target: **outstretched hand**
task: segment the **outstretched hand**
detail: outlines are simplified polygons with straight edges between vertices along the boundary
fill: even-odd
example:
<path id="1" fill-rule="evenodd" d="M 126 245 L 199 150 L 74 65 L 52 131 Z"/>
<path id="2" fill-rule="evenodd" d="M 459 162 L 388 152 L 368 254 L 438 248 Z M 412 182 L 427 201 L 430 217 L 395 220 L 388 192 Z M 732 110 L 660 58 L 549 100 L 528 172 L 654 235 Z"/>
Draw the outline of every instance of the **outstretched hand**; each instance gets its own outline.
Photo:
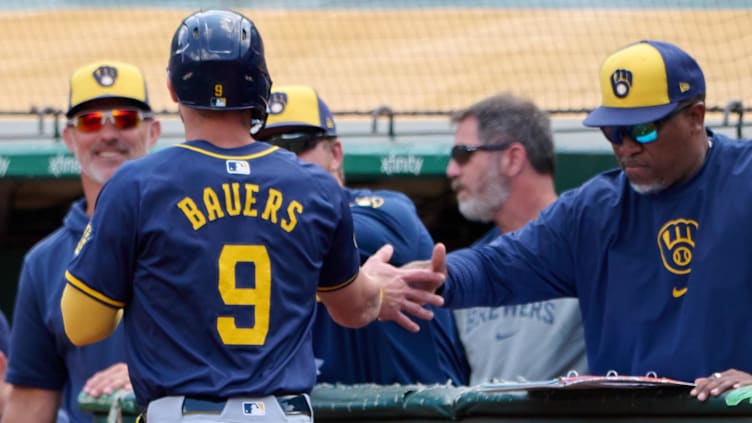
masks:
<path id="1" fill-rule="evenodd" d="M 446 264 L 446 246 L 442 243 L 438 243 L 434 245 L 431 262 L 432 266 L 432 270 L 440 273 L 446 277 L 447 273 Z"/>
<path id="2" fill-rule="evenodd" d="M 433 293 L 437 291 L 443 284 L 447 274 L 446 263 L 446 247 L 441 243 L 434 244 L 431 260 L 423 260 L 410 262 L 402 266 L 402 269 L 420 269 L 432 271 L 441 274 L 442 278 L 438 282 L 435 280 L 419 280 L 411 282 L 412 287 L 424 290 Z"/>
<path id="3" fill-rule="evenodd" d="M 378 316 L 379 320 L 391 320 L 408 330 L 415 333 L 421 328 L 407 314 L 425 320 L 433 319 L 433 313 L 426 305 L 443 306 L 443 297 L 434 294 L 435 289 L 443 283 L 444 275 L 431 269 L 430 267 L 406 267 L 398 268 L 388 264 L 393 252 L 393 246 L 387 245 L 380 249 L 367 260 L 362 267 L 362 271 L 368 272 L 369 276 L 379 282 L 381 290 L 381 306 Z"/>

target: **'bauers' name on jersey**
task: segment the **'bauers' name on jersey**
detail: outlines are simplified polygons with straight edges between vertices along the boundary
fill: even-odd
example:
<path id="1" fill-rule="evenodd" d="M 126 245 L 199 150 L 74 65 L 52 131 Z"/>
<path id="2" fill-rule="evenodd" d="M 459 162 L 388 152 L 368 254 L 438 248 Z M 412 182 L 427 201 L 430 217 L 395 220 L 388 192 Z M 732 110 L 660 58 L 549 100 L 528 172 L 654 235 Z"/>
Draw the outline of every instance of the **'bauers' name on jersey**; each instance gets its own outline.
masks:
<path id="1" fill-rule="evenodd" d="M 220 189 L 209 187 L 203 187 L 203 198 L 196 199 L 186 196 L 176 204 L 191 224 L 194 230 L 199 230 L 207 223 L 229 216 L 239 216 L 259 218 L 279 225 L 279 227 L 287 232 L 291 232 L 297 225 L 299 216 L 303 210 L 302 204 L 295 200 L 286 201 L 282 192 L 271 187 L 264 190 L 266 194 L 264 203 L 258 203 L 258 199 L 263 199 L 264 195 L 258 195 L 260 191 L 259 185 L 246 183 L 233 182 L 222 184 Z"/>

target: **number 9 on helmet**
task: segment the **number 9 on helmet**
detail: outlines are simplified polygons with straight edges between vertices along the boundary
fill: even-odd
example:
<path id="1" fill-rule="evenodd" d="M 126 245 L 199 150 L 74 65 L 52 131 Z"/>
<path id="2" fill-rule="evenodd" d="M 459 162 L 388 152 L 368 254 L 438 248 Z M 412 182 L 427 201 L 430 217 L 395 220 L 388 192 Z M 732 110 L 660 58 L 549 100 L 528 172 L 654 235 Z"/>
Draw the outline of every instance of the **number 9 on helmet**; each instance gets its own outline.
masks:
<path id="1" fill-rule="evenodd" d="M 170 82 L 180 103 L 191 108 L 213 110 L 251 110 L 253 123 L 257 125 L 265 122 L 267 114 L 267 105 L 272 84 L 265 61 L 262 38 L 253 22 L 245 16 L 231 10 L 208 10 L 196 12 L 184 19 L 177 29 L 172 40 L 168 70 Z"/>

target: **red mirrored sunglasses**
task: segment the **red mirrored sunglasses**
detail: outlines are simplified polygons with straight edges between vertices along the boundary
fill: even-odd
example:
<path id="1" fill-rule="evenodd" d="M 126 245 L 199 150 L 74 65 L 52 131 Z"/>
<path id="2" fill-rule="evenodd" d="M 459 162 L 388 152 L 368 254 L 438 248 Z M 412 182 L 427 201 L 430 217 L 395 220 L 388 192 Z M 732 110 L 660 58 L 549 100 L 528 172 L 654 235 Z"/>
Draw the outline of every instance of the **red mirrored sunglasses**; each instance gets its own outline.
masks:
<path id="1" fill-rule="evenodd" d="M 125 130 L 138 127 L 143 120 L 152 119 L 154 114 L 136 109 L 114 109 L 106 111 L 92 111 L 83 113 L 75 116 L 68 121 L 68 125 L 74 126 L 80 131 L 86 133 L 96 132 L 102 129 L 107 121 L 111 121 L 115 128 L 121 130 Z"/>

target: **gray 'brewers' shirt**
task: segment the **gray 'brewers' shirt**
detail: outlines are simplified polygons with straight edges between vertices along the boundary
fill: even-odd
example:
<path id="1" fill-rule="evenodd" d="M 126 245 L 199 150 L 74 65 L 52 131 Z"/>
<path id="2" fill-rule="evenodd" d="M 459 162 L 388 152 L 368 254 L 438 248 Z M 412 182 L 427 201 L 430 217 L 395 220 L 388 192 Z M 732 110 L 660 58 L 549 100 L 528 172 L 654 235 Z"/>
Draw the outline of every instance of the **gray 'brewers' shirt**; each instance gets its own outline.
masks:
<path id="1" fill-rule="evenodd" d="M 562 298 L 527 304 L 493 307 L 480 307 L 455 310 L 456 323 L 471 367 L 470 384 L 475 385 L 493 380 L 545 380 L 564 375 L 571 370 L 575 370 L 580 374 L 588 374 L 583 330 L 578 300 L 574 298 Z M 499 229 L 495 227 L 473 245 L 486 244 L 500 234 Z"/>

